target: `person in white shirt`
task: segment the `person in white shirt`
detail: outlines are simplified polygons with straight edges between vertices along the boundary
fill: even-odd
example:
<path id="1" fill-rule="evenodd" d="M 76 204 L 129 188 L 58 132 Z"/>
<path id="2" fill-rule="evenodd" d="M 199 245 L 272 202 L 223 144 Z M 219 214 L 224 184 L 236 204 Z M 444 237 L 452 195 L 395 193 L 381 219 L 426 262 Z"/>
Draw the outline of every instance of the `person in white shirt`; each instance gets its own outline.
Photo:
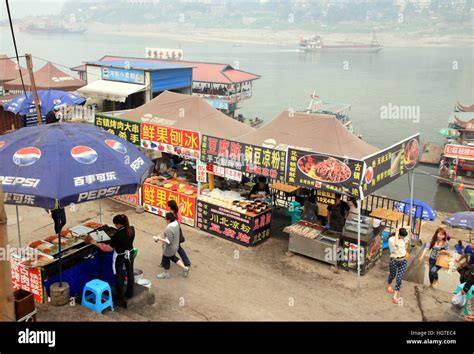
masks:
<path id="1" fill-rule="evenodd" d="M 393 294 L 392 302 L 396 304 L 400 303 L 401 299 L 397 295 L 401 288 L 402 283 L 407 267 L 407 241 L 408 231 L 404 228 L 400 228 L 395 235 L 390 237 L 388 241 L 390 252 L 390 256 L 389 271 L 387 292 Z M 395 289 L 391 284 L 396 277 Z"/>
<path id="2" fill-rule="evenodd" d="M 161 238 L 157 236 L 153 237 L 155 241 L 162 243 L 163 247 L 163 255 L 161 263 L 163 265 L 164 271 L 156 276 L 159 279 L 168 279 L 170 276 L 168 272 L 172 260 L 175 263 L 181 268 L 183 269 L 183 276 L 187 277 L 189 273 L 189 269 L 176 255 L 179 248 L 180 228 L 179 224 L 176 220 L 174 213 L 168 212 L 165 216 L 167 227 L 164 233 L 165 238 Z"/>

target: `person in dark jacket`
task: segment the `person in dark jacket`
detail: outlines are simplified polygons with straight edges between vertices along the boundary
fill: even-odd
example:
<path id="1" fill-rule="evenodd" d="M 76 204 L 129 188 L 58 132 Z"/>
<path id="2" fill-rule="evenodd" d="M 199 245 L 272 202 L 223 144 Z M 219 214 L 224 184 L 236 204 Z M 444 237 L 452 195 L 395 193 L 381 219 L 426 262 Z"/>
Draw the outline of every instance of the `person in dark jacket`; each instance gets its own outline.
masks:
<path id="1" fill-rule="evenodd" d="M 54 226 L 55 234 L 59 234 L 66 223 L 66 214 L 64 208 L 60 208 L 56 209 L 48 210 L 48 213 L 52 218 L 54 222 Z"/>
<path id="2" fill-rule="evenodd" d="M 258 183 L 256 183 L 253 187 L 250 192 L 250 199 L 264 199 L 270 195 L 270 189 L 268 184 L 267 183 L 266 177 L 262 176 L 258 176 Z"/>
<path id="3" fill-rule="evenodd" d="M 57 123 L 59 120 L 57 115 L 59 110 L 59 108 L 55 106 L 52 111 L 48 112 L 46 116 L 46 124 L 50 124 Z"/>
<path id="4" fill-rule="evenodd" d="M 112 237 L 109 245 L 102 243 L 93 243 L 103 251 L 108 252 L 114 251 L 113 260 L 113 270 L 115 275 L 116 285 L 116 292 L 117 300 L 123 300 L 124 296 L 124 284 L 123 270 L 125 266 L 127 278 L 127 287 L 125 293 L 126 298 L 132 298 L 134 294 L 134 280 L 133 257 L 133 252 L 134 248 L 133 244 L 135 236 L 135 231 L 134 227 L 130 226 L 127 215 L 121 214 L 113 217 L 113 222 L 117 231 Z"/>

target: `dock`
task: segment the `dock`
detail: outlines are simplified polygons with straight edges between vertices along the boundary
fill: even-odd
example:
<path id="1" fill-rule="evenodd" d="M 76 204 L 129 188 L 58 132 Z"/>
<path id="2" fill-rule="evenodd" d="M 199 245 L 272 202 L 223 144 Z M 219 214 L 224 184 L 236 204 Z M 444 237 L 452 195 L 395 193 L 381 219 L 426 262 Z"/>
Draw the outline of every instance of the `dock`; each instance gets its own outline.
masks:
<path id="1" fill-rule="evenodd" d="M 424 144 L 422 154 L 420 159 L 419 162 L 423 164 L 436 165 L 438 166 L 440 162 L 444 149 L 443 147 L 434 143 L 427 142 L 429 143 Z"/>

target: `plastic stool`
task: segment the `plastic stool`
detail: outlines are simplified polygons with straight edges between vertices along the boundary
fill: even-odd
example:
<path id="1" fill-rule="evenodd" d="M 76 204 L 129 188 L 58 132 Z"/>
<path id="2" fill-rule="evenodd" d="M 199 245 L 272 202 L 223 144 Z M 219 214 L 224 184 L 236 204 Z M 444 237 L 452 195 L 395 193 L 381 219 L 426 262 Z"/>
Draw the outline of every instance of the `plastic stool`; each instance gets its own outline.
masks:
<path id="1" fill-rule="evenodd" d="M 83 290 L 82 301 L 81 305 L 98 313 L 102 313 L 102 311 L 109 307 L 114 311 L 112 297 L 111 289 L 109 284 L 105 282 L 98 279 L 95 279 L 86 283 L 86 284 Z"/>
<path id="2" fill-rule="evenodd" d="M 472 299 L 474 289 L 474 285 L 472 285 L 466 295 L 466 303 L 463 308 L 464 315 L 467 316 L 469 313 L 469 309 L 468 311 L 469 305 L 469 301 L 471 301 L 471 297 Z M 460 283 L 462 284 L 459 284 L 454 293 L 455 294 L 457 294 L 461 292 L 465 285 L 465 283 Z"/>

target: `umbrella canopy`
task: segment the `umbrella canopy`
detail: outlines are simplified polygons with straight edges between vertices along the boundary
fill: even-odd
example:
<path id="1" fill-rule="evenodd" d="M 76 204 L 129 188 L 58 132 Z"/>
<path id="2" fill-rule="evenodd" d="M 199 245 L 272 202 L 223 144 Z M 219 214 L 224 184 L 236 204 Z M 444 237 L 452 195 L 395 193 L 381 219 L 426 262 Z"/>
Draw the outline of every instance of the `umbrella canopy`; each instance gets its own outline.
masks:
<path id="1" fill-rule="evenodd" d="M 432 207 L 421 201 L 417 200 L 413 200 L 412 217 L 424 220 L 428 220 L 432 221 L 437 218 L 437 213 Z M 410 204 L 410 199 L 406 199 L 401 202 L 396 203 L 396 208 L 401 212 L 407 215 L 409 214 Z"/>
<path id="2" fill-rule="evenodd" d="M 442 222 L 447 225 L 456 228 L 460 228 L 470 230 L 474 230 L 474 212 L 469 212 L 465 211 L 467 212 L 459 212 L 454 214 L 450 217 Z"/>
<path id="3" fill-rule="evenodd" d="M 45 115 L 55 107 L 61 108 L 72 105 L 83 105 L 86 101 L 86 99 L 76 94 L 70 92 L 55 90 L 38 90 L 38 96 L 40 100 L 42 115 Z M 4 109 L 13 113 L 23 115 L 30 113 L 35 109 L 33 92 L 28 92 L 18 96 L 6 104 L 5 103 Z"/>
<path id="4" fill-rule="evenodd" d="M 50 209 L 118 195 L 135 193 L 138 187 L 147 176 L 153 164 L 145 155 L 132 144 L 92 125 L 80 124 L 51 124 L 24 128 L 0 137 L 0 180 L 6 194 L 6 203 L 42 207 Z"/>
<path id="5" fill-rule="evenodd" d="M 77 79 L 66 73 L 60 70 L 51 63 L 48 63 L 34 73 L 35 84 L 37 89 L 55 89 L 69 91 L 74 91 L 81 87 L 86 85 L 85 81 Z M 18 79 L 7 82 L 4 86 L 6 90 L 21 90 L 23 86 L 22 85 L 21 79 Z M 29 75 L 23 77 L 25 85 L 27 89 L 31 87 L 31 81 Z"/>
<path id="6" fill-rule="evenodd" d="M 445 137 L 458 137 L 460 136 L 460 132 L 458 130 L 451 128 L 444 128 L 439 131 L 439 135 L 440 134 Z"/>

